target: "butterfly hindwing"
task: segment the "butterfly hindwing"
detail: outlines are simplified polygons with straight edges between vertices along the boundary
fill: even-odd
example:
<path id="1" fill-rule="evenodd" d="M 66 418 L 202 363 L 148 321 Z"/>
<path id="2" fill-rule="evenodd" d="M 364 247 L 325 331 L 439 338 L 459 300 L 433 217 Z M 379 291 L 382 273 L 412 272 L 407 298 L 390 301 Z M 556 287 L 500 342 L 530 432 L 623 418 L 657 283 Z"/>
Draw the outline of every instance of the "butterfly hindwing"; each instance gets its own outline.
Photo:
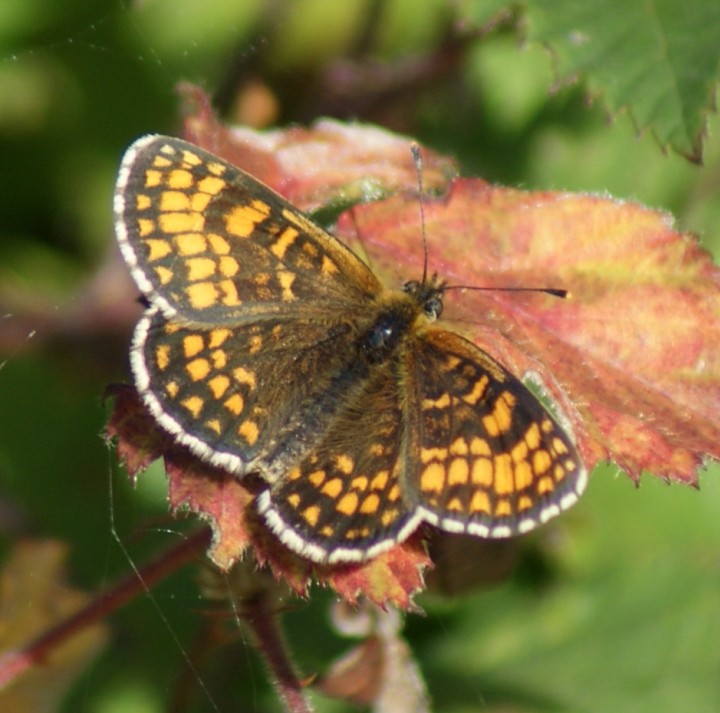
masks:
<path id="1" fill-rule="evenodd" d="M 493 537 L 505 537 L 529 530 L 576 501 L 585 484 L 586 476 L 582 462 L 572 442 L 535 395 L 524 384 L 471 342 L 447 330 L 429 329 L 419 340 L 411 355 L 414 372 L 413 382 L 419 385 L 411 430 L 416 440 L 418 466 L 414 486 L 420 508 L 428 520 L 442 529 Z"/>
<path id="2" fill-rule="evenodd" d="M 395 362 L 371 365 L 366 378 L 349 391 L 321 441 L 260 499 L 260 508 L 271 527 L 289 546 L 312 559 L 323 561 L 357 561 L 373 556 L 405 538 L 420 522 L 419 515 L 404 501 L 403 484 L 408 456 L 402 405 L 403 400 Z"/>
<path id="3" fill-rule="evenodd" d="M 137 386 L 145 403 L 162 426 L 201 457 L 236 474 L 243 474 L 256 467 L 269 478 L 307 449 L 321 436 L 323 424 L 344 397 L 344 392 L 360 374 L 355 375 L 352 354 L 345 345 L 351 327 L 346 322 L 332 325 L 300 319 L 262 321 L 236 329 L 221 325 L 203 328 L 166 320 L 158 309 L 145 315 L 137 327 L 132 354 L 132 364 Z"/>

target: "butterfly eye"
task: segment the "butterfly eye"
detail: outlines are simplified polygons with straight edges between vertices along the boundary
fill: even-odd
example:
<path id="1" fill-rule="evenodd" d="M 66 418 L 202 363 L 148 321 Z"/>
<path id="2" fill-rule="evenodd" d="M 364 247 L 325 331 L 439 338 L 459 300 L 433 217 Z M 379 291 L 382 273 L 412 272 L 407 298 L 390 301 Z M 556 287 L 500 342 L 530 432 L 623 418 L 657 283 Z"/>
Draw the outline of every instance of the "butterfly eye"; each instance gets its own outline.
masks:
<path id="1" fill-rule="evenodd" d="M 433 295 L 424 302 L 423 306 L 423 310 L 427 318 L 432 321 L 440 317 L 443 309 L 443 303 L 440 295 Z"/>
<path id="2" fill-rule="evenodd" d="M 402 288 L 403 292 L 407 293 L 411 295 L 417 295 L 421 288 L 421 283 L 416 280 L 412 280 L 405 283 Z"/>

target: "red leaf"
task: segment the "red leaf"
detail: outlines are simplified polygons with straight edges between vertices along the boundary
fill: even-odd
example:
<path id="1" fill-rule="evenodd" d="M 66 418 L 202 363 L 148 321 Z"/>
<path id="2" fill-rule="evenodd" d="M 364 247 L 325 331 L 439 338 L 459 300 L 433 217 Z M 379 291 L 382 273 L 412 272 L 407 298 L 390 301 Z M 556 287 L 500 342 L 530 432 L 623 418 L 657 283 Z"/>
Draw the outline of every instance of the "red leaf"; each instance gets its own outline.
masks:
<path id="1" fill-rule="evenodd" d="M 391 604 L 404 609 L 412 608 L 412 595 L 423 588 L 422 571 L 430 563 L 420 539 L 416 536 L 369 562 L 357 565 L 319 566 L 297 556 L 282 545 L 259 518 L 253 506 L 256 488 L 252 478 L 237 479 L 229 474 L 207 465 L 160 433 L 140 402 L 134 388 L 127 386 L 111 389 L 117 400 L 107 428 L 108 435 L 117 439 L 117 447 L 133 477 L 162 453 L 169 480 L 169 503 L 173 511 L 186 509 L 198 514 L 208 521 L 213 531 L 213 541 L 208 555 L 218 567 L 226 572 L 249 551 L 259 564 L 269 566 L 277 579 L 283 579 L 299 595 L 306 596 L 311 579 L 330 586 L 342 597 L 353 603 L 362 595 L 381 605 Z"/>
<path id="2" fill-rule="evenodd" d="M 184 508 L 199 514 L 210 522 L 213 530 L 213 539 L 209 554 L 214 563 L 224 570 L 229 570 L 236 561 L 241 558 L 251 539 L 246 515 L 248 506 L 255 497 L 246 484 L 226 473 L 205 465 L 194 457 L 180 449 L 169 449 L 165 456 L 165 467 L 169 478 L 168 491 L 169 502 L 172 510 L 177 511 Z"/>
<path id="3" fill-rule="evenodd" d="M 181 86 L 181 95 L 189 108 L 186 113 L 184 138 L 230 161 L 280 193 L 298 207 L 306 211 L 324 207 L 334 200 L 351 201 L 367 200 L 389 192 L 417 188 L 417 171 L 410 152 L 411 139 L 390 132 L 380 127 L 364 124 L 348 124 L 328 119 L 318 121 L 310 128 L 295 127 L 281 130 L 259 132 L 243 127 L 229 127 L 218 122 L 211 110 L 207 97 L 199 88 L 187 84 Z M 424 148 L 423 181 L 428 188 L 443 189 L 449 176 L 457 174 L 457 168 L 452 160 Z"/>
<path id="4" fill-rule="evenodd" d="M 127 385 L 113 385 L 106 388 L 106 395 L 114 399 L 113 409 L 105 430 L 106 440 L 114 439 L 120 461 L 125 465 L 128 474 L 133 482 L 138 473 L 144 470 L 170 447 L 172 442 L 169 436 L 163 432 L 144 408 L 135 389 Z"/>
<path id="5" fill-rule="evenodd" d="M 671 217 L 636 204 L 595 196 L 523 191 L 491 186 L 478 179 L 456 180 L 445 197 L 424 200 L 425 224 L 431 271 L 437 271 L 453 285 L 565 288 L 570 294 L 564 301 L 547 295 L 501 292 L 448 291 L 444 317 L 517 374 L 536 373 L 567 415 L 589 469 L 602 459 L 612 459 L 636 480 L 643 470 L 674 480 L 695 484 L 698 467 L 706 457 L 720 458 L 720 271 L 693 236 L 673 231 Z M 337 232 L 361 237 L 376 271 L 404 280 L 422 275 L 422 253 L 418 199 L 395 195 L 387 200 L 356 207 L 351 220 L 344 218 Z M 403 276 L 397 276 L 397 265 L 403 265 Z"/>
<path id="6" fill-rule="evenodd" d="M 425 152 L 424 184 L 447 189 L 442 197 L 423 199 L 430 272 L 437 272 L 453 286 L 566 288 L 568 300 L 541 293 L 449 289 L 443 317 L 450 328 L 463 332 L 515 374 L 532 376 L 556 405 L 564 425 L 573 433 L 589 469 L 602 459 L 613 459 L 636 480 L 644 469 L 679 482 L 695 483 L 698 467 L 706 457 L 720 458 L 720 271 L 692 237 L 673 230 L 669 217 L 638 205 L 595 196 L 523 191 L 491 186 L 478 179 L 457 180 L 447 185 L 446 160 Z M 423 228 L 409 141 L 372 127 L 321 123 L 312 128 L 260 133 L 224 127 L 213 118 L 202 95 L 193 89 L 200 111 L 186 120 L 189 137 L 253 173 L 305 208 L 325 203 L 360 180 L 404 192 L 381 201 L 356 206 L 341 217 L 336 233 L 349 243 L 356 242 L 389 287 L 424 274 Z M 259 562 L 267 564 L 297 592 L 305 593 L 311 575 L 334 588 L 346 600 L 354 602 L 361 594 L 378 603 L 410 608 L 413 593 L 423 586 L 422 571 L 429 562 L 418 536 L 365 564 L 319 567 L 288 552 L 257 518 L 251 505 L 256 489 L 251 477 L 239 481 L 195 461 L 165 439 L 148 438 L 148 418 L 120 402 L 107 431 L 119 437 L 120 451 L 133 473 L 161 451 L 166 456 L 172 508 L 186 507 L 210 519 L 215 535 L 211 556 L 225 570 L 250 547 Z"/>
<path id="7" fill-rule="evenodd" d="M 382 607 L 391 604 L 405 610 L 414 609 L 412 597 L 424 588 L 422 572 L 431 562 L 427 555 L 419 532 L 415 534 L 401 545 L 397 546 L 367 562 L 359 564 L 318 568 L 328 582 L 343 599 L 353 604 L 357 603 L 359 597 L 364 596 Z"/>

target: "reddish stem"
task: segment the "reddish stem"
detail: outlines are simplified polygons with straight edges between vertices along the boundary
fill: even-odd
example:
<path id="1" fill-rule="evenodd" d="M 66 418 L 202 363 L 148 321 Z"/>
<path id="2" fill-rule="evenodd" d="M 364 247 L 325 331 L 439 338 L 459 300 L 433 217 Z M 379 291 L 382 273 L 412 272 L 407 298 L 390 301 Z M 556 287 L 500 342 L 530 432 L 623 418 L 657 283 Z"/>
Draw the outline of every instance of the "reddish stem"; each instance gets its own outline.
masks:
<path id="1" fill-rule="evenodd" d="M 270 602 L 269 594 L 265 591 L 243 601 L 241 615 L 255 637 L 258 651 L 262 654 L 271 673 L 272 682 L 288 713 L 313 713 L 313 708 L 303 693 L 303 686 L 288 655 L 288 647 L 282 632 L 276 608 Z"/>
<path id="2" fill-rule="evenodd" d="M 24 646 L 8 651 L 0 657 L 0 691 L 6 686 L 34 665 L 41 663 L 50 652 L 84 628 L 102 619 L 164 578 L 206 549 L 210 543 L 211 535 L 209 528 L 203 528 L 191 534 L 179 544 L 165 551 L 100 594 L 86 606 Z"/>

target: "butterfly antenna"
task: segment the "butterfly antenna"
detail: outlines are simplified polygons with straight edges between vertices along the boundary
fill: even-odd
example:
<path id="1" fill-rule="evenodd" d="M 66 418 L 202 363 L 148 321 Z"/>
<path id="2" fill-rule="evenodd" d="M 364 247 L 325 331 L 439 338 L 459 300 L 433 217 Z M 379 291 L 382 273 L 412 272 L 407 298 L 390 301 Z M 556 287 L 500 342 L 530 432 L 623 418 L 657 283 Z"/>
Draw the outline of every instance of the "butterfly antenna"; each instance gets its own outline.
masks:
<path id="1" fill-rule="evenodd" d="M 423 164 L 422 157 L 419 145 L 413 141 L 410 146 L 416 170 L 418 183 L 421 228 L 423 243 L 423 266 L 422 285 L 426 284 L 427 280 L 428 258 L 428 244 L 426 232 L 425 213 L 424 209 Z M 443 285 L 443 291 L 451 289 L 464 289 L 478 291 L 491 291 L 530 292 L 538 292 L 561 298 L 567 298 L 568 291 L 564 289 L 532 287 L 484 287 L 460 285 Z"/>
<path id="2" fill-rule="evenodd" d="M 561 298 L 566 298 L 568 295 L 568 290 L 559 288 L 529 287 L 487 287 L 464 285 L 445 285 L 444 291 L 451 290 L 493 291 L 516 292 L 535 292 L 542 293 Z"/>
<path id="3" fill-rule="evenodd" d="M 423 163 L 419 145 L 414 142 L 410 146 L 416 170 L 418 182 L 421 228 L 423 243 L 423 253 L 424 251 L 423 266 L 422 285 L 425 285 L 427 280 L 428 256 L 428 246 L 425 225 L 424 200 L 423 193 Z"/>

